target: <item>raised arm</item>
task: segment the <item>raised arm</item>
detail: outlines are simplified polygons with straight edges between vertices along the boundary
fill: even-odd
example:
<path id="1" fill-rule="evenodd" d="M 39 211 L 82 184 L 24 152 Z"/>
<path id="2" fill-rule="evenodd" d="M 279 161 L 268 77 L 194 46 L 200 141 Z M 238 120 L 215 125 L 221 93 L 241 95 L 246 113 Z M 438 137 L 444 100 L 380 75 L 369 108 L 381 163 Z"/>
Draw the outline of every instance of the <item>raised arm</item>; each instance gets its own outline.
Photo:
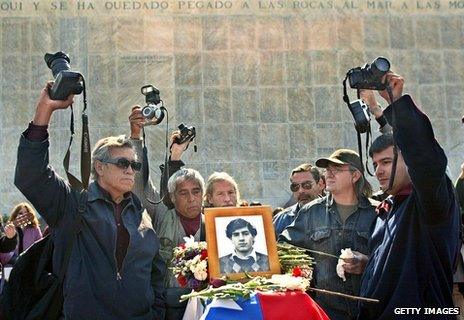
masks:
<path id="1" fill-rule="evenodd" d="M 57 224 L 60 218 L 66 210 L 66 204 L 71 193 L 71 189 L 68 183 L 56 174 L 52 167 L 49 164 L 49 145 L 47 128 L 54 110 L 65 109 L 71 105 L 73 101 L 73 95 L 71 95 L 65 100 L 51 100 L 48 94 L 48 89 L 54 84 L 50 81 L 46 87 L 42 89 L 36 109 L 34 119 L 27 130 L 21 135 L 18 151 L 17 162 L 15 174 L 15 184 L 18 188 L 42 215 L 46 222 L 52 227 Z"/>
<path id="2" fill-rule="evenodd" d="M 431 123 L 429 119 L 416 105 L 410 96 L 402 94 L 404 79 L 399 75 L 392 73 L 387 73 L 387 80 L 392 88 L 393 98 L 392 103 L 386 92 L 381 92 L 381 94 L 387 101 L 391 103 L 384 113 L 388 121 L 392 126 L 395 140 L 407 166 L 414 188 L 418 194 L 422 206 L 425 214 L 430 214 L 429 218 L 437 221 L 447 214 L 449 208 L 455 200 L 454 193 L 451 183 L 445 172 L 447 163 L 447 158 L 442 148 L 435 138 Z"/>
<path id="3" fill-rule="evenodd" d="M 145 119 L 142 114 L 140 106 L 134 106 L 129 117 L 131 132 L 130 136 L 134 146 L 138 160 L 142 163 L 142 170 L 136 174 L 133 192 L 140 200 L 154 222 L 162 215 L 166 212 L 166 207 L 161 203 L 156 203 L 160 201 L 160 194 L 153 184 L 149 174 L 147 164 L 144 160 L 141 132 L 142 128 L 145 123 Z M 148 180 L 144 181 L 144 176 L 148 176 Z"/>

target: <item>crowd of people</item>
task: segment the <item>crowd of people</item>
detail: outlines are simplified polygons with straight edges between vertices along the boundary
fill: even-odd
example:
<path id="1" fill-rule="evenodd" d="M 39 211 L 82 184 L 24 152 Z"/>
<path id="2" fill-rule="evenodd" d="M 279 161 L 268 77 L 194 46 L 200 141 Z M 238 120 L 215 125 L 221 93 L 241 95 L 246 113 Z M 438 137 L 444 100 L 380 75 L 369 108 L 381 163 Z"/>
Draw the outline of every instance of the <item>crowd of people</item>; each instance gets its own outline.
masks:
<path id="1" fill-rule="evenodd" d="M 372 199 L 373 189 L 365 176 L 365 169 L 358 154 L 352 150 L 341 148 L 312 164 L 304 162 L 290 172 L 290 187 L 295 203 L 277 213 L 273 219 L 277 240 L 294 244 L 300 247 L 339 256 L 342 249 L 351 248 L 353 256 L 343 259 L 344 280 L 336 274 L 337 259 L 326 255 L 313 255 L 316 261 L 312 286 L 341 293 L 378 299 L 380 303 L 365 303 L 339 296 L 312 294 L 315 300 L 331 319 L 397 319 L 397 308 L 453 308 L 453 275 L 457 267 L 462 269 L 460 225 L 464 199 L 464 163 L 455 188 L 447 172 L 447 157 L 435 137 L 430 121 L 409 95 L 403 93 L 404 78 L 389 71 L 385 79 L 391 89 L 391 97 L 384 91 L 379 92 L 389 106 L 383 111 L 377 103 L 373 91 L 361 90 L 361 95 L 380 124 L 381 135 L 372 142 L 369 152 L 381 190 L 380 202 Z M 214 172 L 205 180 L 197 170 L 186 167 L 181 159 L 190 142 L 177 143 L 178 131 L 172 133 L 168 174 L 162 165 L 159 189 L 150 178 L 148 163 L 144 163 L 142 131 L 146 121 L 139 106 L 134 106 L 129 115 L 130 136 L 105 137 L 97 142 L 92 152 L 92 181 L 87 190 L 87 200 L 78 235 L 75 240 L 63 285 L 63 319 L 182 319 L 187 304 L 178 300 L 190 289 L 182 288 L 171 272 L 173 249 L 184 241 L 183 237 L 192 236 L 196 241 L 205 240 L 203 207 L 232 207 L 244 205 L 236 180 L 226 172 Z M 59 270 L 66 241 L 76 220 L 81 192 L 72 189 L 67 181 L 57 175 L 49 163 L 49 139 L 48 128 L 52 114 L 57 110 L 67 108 L 72 104 L 73 95 L 63 101 L 49 99 L 50 82 L 41 92 L 33 120 L 21 135 L 14 183 L 42 217 L 55 238 L 56 253 L 52 264 Z M 234 245 L 234 252 L 221 259 L 221 268 L 225 273 L 266 269 L 269 264 L 267 256 L 254 250 L 255 226 L 242 219 L 236 219 L 227 224 L 226 235 Z M 3 265 L 14 264 L 15 258 L 35 241 L 42 237 L 34 209 L 25 202 L 15 208 L 0 240 L 0 260 Z M 31 222 L 22 227 L 14 227 L 17 214 L 32 214 Z M 432 319 L 453 319 L 453 315 L 440 313 Z M 424 315 L 410 316 L 406 319 L 423 319 Z"/>

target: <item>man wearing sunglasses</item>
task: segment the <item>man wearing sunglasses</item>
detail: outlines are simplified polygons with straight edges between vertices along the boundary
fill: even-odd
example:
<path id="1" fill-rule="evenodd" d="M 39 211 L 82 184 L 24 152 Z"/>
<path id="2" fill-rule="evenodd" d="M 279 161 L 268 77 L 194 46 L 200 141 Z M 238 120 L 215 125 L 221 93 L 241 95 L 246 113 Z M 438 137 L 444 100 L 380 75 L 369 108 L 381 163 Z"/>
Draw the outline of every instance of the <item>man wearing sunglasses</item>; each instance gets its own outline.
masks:
<path id="1" fill-rule="evenodd" d="M 321 174 L 318 168 L 307 163 L 300 165 L 292 170 L 290 177 L 290 189 L 293 193 L 293 197 L 297 202 L 297 203 L 278 213 L 273 219 L 275 231 L 277 237 L 286 227 L 292 223 L 300 209 L 306 204 L 317 198 L 322 196 L 325 184 Z"/>
<path id="2" fill-rule="evenodd" d="M 326 169 L 325 177 L 327 196 L 313 201 L 302 208 L 293 222 L 279 235 L 279 241 L 285 241 L 301 247 L 339 256 L 342 249 L 352 248 L 355 258 L 345 260 L 343 265 L 346 281 L 339 277 L 336 272 L 337 260 L 331 257 L 315 254 L 314 285 L 318 288 L 354 295 L 359 294 L 361 277 L 369 254 L 368 242 L 371 228 L 375 219 L 375 204 L 368 199 L 372 191 L 369 184 L 363 174 L 363 166 L 357 153 L 348 149 L 339 149 L 327 158 L 321 158 L 316 161 L 317 166 Z M 316 294 L 315 300 L 326 312 L 330 319 L 338 320 L 355 319 L 357 311 L 357 301 L 330 295 Z"/>
<path id="3" fill-rule="evenodd" d="M 160 242 L 152 226 L 150 218 L 137 197 L 131 192 L 134 186 L 135 172 L 141 169 L 131 142 L 123 136 L 105 138 L 98 141 L 92 152 L 92 164 L 91 171 L 93 180 L 83 194 L 77 190 L 73 190 L 68 182 L 58 176 L 49 163 L 49 152 L 48 127 L 53 111 L 69 108 L 73 101 L 72 95 L 65 100 L 51 100 L 48 92 L 53 83 L 48 83 L 41 93 L 33 120 L 21 137 L 18 152 L 15 180 L 15 184 L 40 213 L 48 225 L 54 238 L 53 270 L 60 270 L 67 243 L 74 234 L 73 229 L 77 226 L 79 231 L 73 240 L 72 251 L 63 286 L 63 319 L 141 319 L 150 320 L 164 318 L 164 298 L 162 290 L 162 273 L 165 267 L 159 255 Z M 82 197 L 86 197 L 85 211 L 81 213 L 77 210 Z"/>

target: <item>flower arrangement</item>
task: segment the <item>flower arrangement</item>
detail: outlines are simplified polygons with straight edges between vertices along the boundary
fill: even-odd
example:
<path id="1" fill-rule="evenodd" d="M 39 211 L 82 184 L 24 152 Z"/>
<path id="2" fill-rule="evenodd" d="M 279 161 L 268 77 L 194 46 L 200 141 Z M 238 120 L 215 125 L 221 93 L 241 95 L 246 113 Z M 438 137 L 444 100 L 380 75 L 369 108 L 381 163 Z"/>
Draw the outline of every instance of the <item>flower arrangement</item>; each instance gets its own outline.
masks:
<path id="1" fill-rule="evenodd" d="M 247 282 L 235 282 L 224 279 L 209 279 L 207 263 L 208 256 L 206 242 L 196 242 L 192 236 L 184 238 L 185 243 L 175 248 L 172 261 L 173 265 L 172 270 L 180 285 L 183 287 L 191 288 L 195 290 L 189 294 L 181 296 L 181 302 L 190 298 L 197 297 L 205 299 L 217 298 L 222 299 L 230 299 L 249 298 L 251 294 L 257 291 L 266 292 L 271 292 L 293 290 L 307 291 L 310 290 L 323 294 L 334 295 L 351 299 L 360 300 L 377 303 L 379 300 L 368 298 L 354 296 L 310 287 L 310 283 L 312 278 L 312 267 L 314 263 L 314 259 L 306 254 L 306 251 L 336 258 L 338 257 L 330 254 L 298 247 L 290 244 L 282 243 L 277 244 L 279 260 L 283 274 L 274 274 L 271 278 L 267 278 L 260 276 L 252 277 L 245 273 Z"/>
<path id="2" fill-rule="evenodd" d="M 309 280 L 310 283 L 312 276 L 312 266 L 314 263 L 314 259 L 306 254 L 306 250 L 287 243 L 277 243 L 278 254 L 279 260 L 281 267 L 282 273 L 286 274 L 290 274 L 295 277 L 301 277 Z"/>
<path id="3" fill-rule="evenodd" d="M 207 246 L 206 242 L 196 242 L 192 236 L 183 238 L 185 242 L 179 246 L 174 248 L 173 253 L 172 266 L 172 271 L 181 287 L 191 288 L 195 290 L 201 290 L 207 287 L 209 282 L 207 262 L 208 257 L 207 254 Z"/>
<path id="4" fill-rule="evenodd" d="M 247 281 L 237 282 L 226 281 L 225 279 L 211 279 L 209 287 L 206 280 L 208 279 L 206 261 L 206 243 L 198 242 L 194 242 L 193 238 L 186 238 L 186 243 L 174 249 L 173 270 L 181 286 L 195 289 L 196 291 L 181 297 L 181 300 L 186 300 L 192 297 L 213 298 L 227 298 L 236 299 L 242 297 L 247 298 L 256 290 L 265 292 L 274 291 L 299 290 L 305 291 L 309 288 L 312 275 L 312 271 L 313 259 L 306 254 L 304 249 L 299 248 L 289 244 L 278 244 L 278 254 L 283 274 L 274 275 L 270 278 L 266 278 L 261 276 L 251 277 L 246 274 Z M 205 255 L 205 259 L 201 258 Z"/>

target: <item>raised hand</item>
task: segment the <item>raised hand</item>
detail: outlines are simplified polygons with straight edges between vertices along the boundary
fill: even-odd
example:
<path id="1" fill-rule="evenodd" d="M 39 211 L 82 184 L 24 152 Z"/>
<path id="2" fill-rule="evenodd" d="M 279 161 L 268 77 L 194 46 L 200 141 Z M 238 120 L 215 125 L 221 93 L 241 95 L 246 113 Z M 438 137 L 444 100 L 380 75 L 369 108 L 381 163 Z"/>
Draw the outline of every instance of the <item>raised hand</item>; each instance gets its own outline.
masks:
<path id="1" fill-rule="evenodd" d="M 403 77 L 390 71 L 384 76 L 383 81 L 386 81 L 389 85 L 391 89 L 393 98 L 393 101 L 390 101 L 389 93 L 385 90 L 379 92 L 382 97 L 386 100 L 389 105 L 396 101 L 397 100 L 401 97 L 403 93 L 404 79 Z"/>
<path id="2" fill-rule="evenodd" d="M 41 91 L 38 102 L 36 108 L 36 113 L 34 117 L 33 123 L 36 125 L 48 125 L 52 114 L 55 110 L 68 108 L 73 102 L 74 95 L 68 96 L 66 100 L 52 100 L 49 95 L 49 90 L 53 85 L 54 81 L 49 81 L 46 85 Z"/>
<path id="3" fill-rule="evenodd" d="M 131 112 L 129 116 L 130 125 L 131 133 L 130 137 L 134 139 L 140 139 L 141 137 L 141 133 L 142 129 L 146 122 L 145 118 L 142 114 L 142 108 L 138 105 L 136 105 L 132 107 Z"/>
<path id="4" fill-rule="evenodd" d="M 171 141 L 171 160 L 180 160 L 183 153 L 187 148 L 190 142 L 190 140 L 187 141 L 181 144 L 177 144 L 175 141 L 179 138 L 180 138 L 180 132 L 181 131 L 177 130 L 171 134 L 170 143 Z"/>

